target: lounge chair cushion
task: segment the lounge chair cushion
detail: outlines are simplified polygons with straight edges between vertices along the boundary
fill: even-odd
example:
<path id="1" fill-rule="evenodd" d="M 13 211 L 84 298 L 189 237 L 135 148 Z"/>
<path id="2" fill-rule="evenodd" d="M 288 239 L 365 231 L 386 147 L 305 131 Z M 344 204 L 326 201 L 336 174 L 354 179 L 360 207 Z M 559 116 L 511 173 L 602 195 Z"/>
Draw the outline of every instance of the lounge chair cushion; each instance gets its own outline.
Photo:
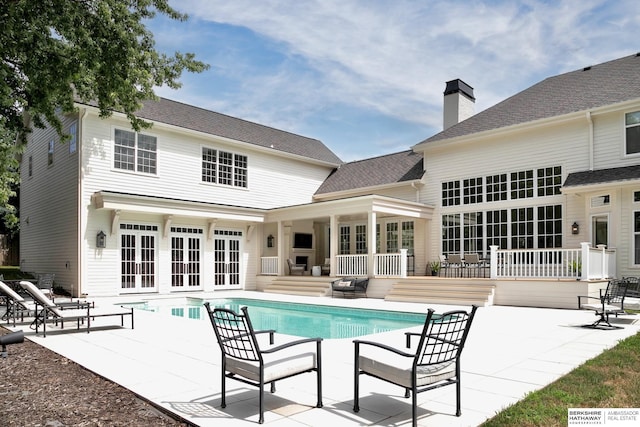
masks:
<path id="1" fill-rule="evenodd" d="M 350 287 L 352 286 L 352 282 L 350 281 L 338 281 L 335 285 L 335 287 L 339 288 L 342 287 Z"/>
<path id="2" fill-rule="evenodd" d="M 295 348 L 294 351 L 283 350 L 273 354 L 264 354 L 264 383 L 287 377 L 308 370 L 317 368 L 317 361 L 315 352 L 295 353 Z M 250 361 L 227 357 L 226 367 L 227 371 L 254 381 L 259 382 L 259 362 Z"/>
<path id="3" fill-rule="evenodd" d="M 387 352 L 385 360 L 380 360 L 380 355 L 376 355 L 376 359 L 361 355 L 359 357 L 359 366 L 361 370 L 378 377 L 383 378 L 404 387 L 411 388 L 412 366 L 411 366 L 413 359 L 409 358 L 404 358 Z M 451 378 L 456 376 L 454 361 L 430 365 L 417 366 L 416 386 L 421 386 L 431 384 Z"/>

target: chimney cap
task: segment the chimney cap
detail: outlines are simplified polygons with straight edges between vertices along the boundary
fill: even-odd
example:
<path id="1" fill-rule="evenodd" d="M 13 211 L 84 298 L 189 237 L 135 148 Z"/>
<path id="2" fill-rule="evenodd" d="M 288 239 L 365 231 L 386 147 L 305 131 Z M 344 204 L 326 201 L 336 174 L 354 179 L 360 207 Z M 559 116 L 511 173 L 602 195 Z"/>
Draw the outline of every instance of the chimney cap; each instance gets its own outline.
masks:
<path id="1" fill-rule="evenodd" d="M 470 99 L 470 100 L 475 101 L 475 98 L 473 94 L 473 88 L 460 79 L 457 79 L 446 82 L 446 87 L 444 92 L 444 96 L 460 92 Z"/>

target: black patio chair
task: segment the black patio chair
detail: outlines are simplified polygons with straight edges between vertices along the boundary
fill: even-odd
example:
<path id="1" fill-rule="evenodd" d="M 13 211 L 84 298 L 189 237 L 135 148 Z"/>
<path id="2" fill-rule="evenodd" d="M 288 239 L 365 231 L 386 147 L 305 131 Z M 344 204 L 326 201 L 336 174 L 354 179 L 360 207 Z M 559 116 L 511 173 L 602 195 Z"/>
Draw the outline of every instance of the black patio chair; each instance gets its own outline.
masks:
<path id="1" fill-rule="evenodd" d="M 304 373 L 315 371 L 317 375 L 317 403 L 315 407 L 322 408 L 321 342 L 323 338 L 306 338 L 287 342 L 274 347 L 274 330 L 254 331 L 249 316 L 247 307 L 241 307 L 242 315 L 232 310 L 221 308 L 212 309 L 208 301 L 205 305 L 219 345 L 222 353 L 221 407 L 226 408 L 226 378 L 230 378 L 259 388 L 259 424 L 264 423 L 264 410 L 263 397 L 265 384 L 271 384 L 271 393 L 275 393 L 275 381 L 280 380 Z M 269 342 L 266 349 L 261 348 L 257 334 L 269 333 Z M 315 342 L 315 351 L 292 349 L 292 347 Z"/>
<path id="2" fill-rule="evenodd" d="M 365 374 L 405 388 L 405 398 L 412 396 L 412 410 L 413 426 L 417 426 L 417 394 L 426 391 L 454 384 L 456 385 L 456 417 L 461 415 L 460 357 L 478 306 L 474 305 L 469 313 L 463 310 L 450 311 L 437 316 L 432 308 L 428 310 L 422 333 L 406 333 L 407 348 L 411 348 L 411 337 L 415 335 L 421 337 L 414 351 L 406 351 L 378 342 L 355 340 L 354 401 L 354 412 L 359 412 L 359 376 Z M 366 350 L 366 356 L 362 351 L 362 347 L 374 347 Z"/>
<path id="3" fill-rule="evenodd" d="M 609 316 L 613 315 L 616 317 L 621 314 L 625 314 L 624 306 L 624 302 L 626 295 L 628 289 L 626 283 L 618 280 L 610 280 L 604 292 L 601 288 L 599 297 L 587 296 L 578 296 L 578 308 L 581 309 L 593 310 L 598 318 L 594 323 L 587 325 L 583 325 L 583 327 L 598 329 L 621 329 L 622 327 L 612 325 L 609 321 Z M 583 301 L 593 300 L 598 302 L 584 303 Z"/>

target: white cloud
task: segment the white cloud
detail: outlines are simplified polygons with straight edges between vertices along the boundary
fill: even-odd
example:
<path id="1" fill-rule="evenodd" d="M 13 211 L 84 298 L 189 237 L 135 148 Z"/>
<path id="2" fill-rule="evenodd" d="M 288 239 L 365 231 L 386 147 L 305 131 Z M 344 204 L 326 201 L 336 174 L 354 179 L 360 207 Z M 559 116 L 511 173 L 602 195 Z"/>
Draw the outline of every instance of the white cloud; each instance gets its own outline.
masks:
<path id="1" fill-rule="evenodd" d="M 269 47 L 282 54 L 282 62 L 269 68 L 256 69 L 256 64 L 242 57 L 247 52 L 235 51 L 232 43 L 221 52 L 208 52 L 206 60 L 222 75 L 233 77 L 243 85 L 235 94 L 235 99 L 223 101 L 225 106 L 241 117 L 295 130 L 296 122 L 333 105 L 351 106 L 431 127 L 436 131 L 441 127 L 442 92 L 446 81 L 459 77 L 475 88 L 478 112 L 548 76 L 633 53 L 640 21 L 638 0 L 609 1 L 605 0 L 514 1 L 504 0 L 487 1 L 331 0 L 264 0 L 260 1 L 184 0 L 173 6 L 190 14 L 194 22 L 215 22 L 249 29 L 270 42 Z M 174 42 L 184 44 L 207 34 L 178 35 L 168 33 L 162 37 L 175 37 Z M 221 100 L 209 100 L 204 105 L 215 103 L 222 107 Z"/>

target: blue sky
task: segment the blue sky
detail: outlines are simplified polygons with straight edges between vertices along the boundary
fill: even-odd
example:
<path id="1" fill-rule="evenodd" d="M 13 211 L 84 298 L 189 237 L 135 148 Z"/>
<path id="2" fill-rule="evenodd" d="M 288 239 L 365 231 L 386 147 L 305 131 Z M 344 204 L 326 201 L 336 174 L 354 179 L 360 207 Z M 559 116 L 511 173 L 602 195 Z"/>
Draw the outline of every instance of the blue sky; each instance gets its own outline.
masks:
<path id="1" fill-rule="evenodd" d="M 159 87 L 157 95 L 321 140 L 345 162 L 404 150 L 442 130 L 442 99 L 446 81 L 460 78 L 474 88 L 477 113 L 547 77 L 639 52 L 640 4 L 637 0 L 480 1 L 432 0 L 169 0 L 172 7 L 191 16 L 186 23 L 159 17 L 150 22 L 158 50 L 192 52 L 212 67 L 202 74 L 184 74 L 179 91 Z"/>

